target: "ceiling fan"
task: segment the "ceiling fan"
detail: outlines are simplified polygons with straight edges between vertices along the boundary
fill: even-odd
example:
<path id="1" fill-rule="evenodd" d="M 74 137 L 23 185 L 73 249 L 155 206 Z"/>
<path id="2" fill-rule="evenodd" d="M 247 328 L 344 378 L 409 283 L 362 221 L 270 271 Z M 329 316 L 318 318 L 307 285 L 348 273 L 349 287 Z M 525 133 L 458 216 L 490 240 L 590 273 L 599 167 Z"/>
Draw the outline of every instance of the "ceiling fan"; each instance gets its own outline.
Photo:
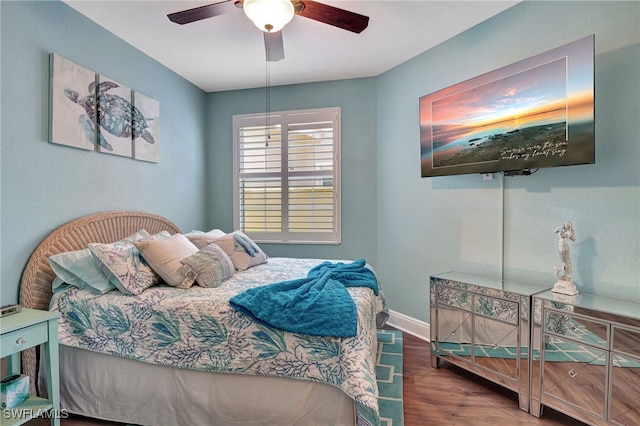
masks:
<path id="1" fill-rule="evenodd" d="M 284 48 L 281 30 L 292 18 L 295 14 L 356 33 L 361 33 L 368 25 L 369 17 L 332 6 L 311 0 L 225 0 L 220 2 L 173 13 L 167 15 L 170 21 L 182 25 L 232 12 L 233 6 L 244 9 L 245 13 L 264 34 L 266 60 L 272 62 L 284 59 Z"/>

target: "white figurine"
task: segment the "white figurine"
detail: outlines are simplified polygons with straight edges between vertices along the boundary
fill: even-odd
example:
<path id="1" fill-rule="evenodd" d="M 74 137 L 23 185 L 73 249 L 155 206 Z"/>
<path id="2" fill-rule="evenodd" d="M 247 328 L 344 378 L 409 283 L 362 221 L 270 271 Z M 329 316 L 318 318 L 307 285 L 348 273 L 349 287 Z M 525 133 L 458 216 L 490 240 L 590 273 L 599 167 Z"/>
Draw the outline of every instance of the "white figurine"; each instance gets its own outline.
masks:
<path id="1" fill-rule="evenodd" d="M 554 232 L 559 234 L 559 251 L 560 259 L 563 263 L 563 267 L 555 267 L 555 275 L 558 280 L 551 291 L 572 296 L 578 294 L 578 291 L 575 285 L 572 281 L 572 268 L 568 240 L 575 241 L 575 235 L 571 221 L 567 221 L 561 226 L 556 228 Z"/>

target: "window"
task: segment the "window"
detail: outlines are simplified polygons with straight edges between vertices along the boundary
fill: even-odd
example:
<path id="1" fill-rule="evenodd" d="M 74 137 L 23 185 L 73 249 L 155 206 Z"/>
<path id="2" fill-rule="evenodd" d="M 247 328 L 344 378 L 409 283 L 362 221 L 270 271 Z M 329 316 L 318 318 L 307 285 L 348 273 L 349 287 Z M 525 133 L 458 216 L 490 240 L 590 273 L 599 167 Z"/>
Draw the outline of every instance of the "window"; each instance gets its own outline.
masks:
<path id="1" fill-rule="evenodd" d="M 234 228 L 239 229 L 258 242 L 309 243 L 340 243 L 340 108 L 279 112 L 272 112 L 268 118 L 263 114 L 239 115 L 233 117 L 234 133 Z"/>

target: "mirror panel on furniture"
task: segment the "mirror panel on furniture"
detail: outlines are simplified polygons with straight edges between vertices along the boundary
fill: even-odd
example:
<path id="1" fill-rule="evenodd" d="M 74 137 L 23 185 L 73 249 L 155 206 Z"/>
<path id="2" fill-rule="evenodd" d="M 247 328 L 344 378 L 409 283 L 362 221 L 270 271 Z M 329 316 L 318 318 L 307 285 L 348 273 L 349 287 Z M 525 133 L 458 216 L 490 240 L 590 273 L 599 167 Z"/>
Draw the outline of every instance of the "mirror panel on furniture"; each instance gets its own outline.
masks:
<path id="1" fill-rule="evenodd" d="M 531 413 L 539 418 L 545 405 L 592 425 L 640 425 L 640 304 L 585 294 L 566 296 L 547 291 L 534 296 L 535 313 L 533 326 L 531 390 Z"/>

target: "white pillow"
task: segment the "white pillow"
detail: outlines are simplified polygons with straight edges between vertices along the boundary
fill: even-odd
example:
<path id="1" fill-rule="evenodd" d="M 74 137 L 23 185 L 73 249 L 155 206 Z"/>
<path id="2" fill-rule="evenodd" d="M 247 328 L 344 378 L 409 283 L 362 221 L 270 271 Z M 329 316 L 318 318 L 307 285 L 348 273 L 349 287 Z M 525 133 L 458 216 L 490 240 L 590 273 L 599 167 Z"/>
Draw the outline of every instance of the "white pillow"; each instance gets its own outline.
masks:
<path id="1" fill-rule="evenodd" d="M 215 239 L 222 237 L 227 234 L 225 232 L 219 229 L 213 229 L 205 233 L 201 231 L 192 231 L 185 235 L 188 239 L 200 249 L 206 247 L 209 243 Z"/>
<path id="2" fill-rule="evenodd" d="M 175 234 L 168 238 L 152 240 L 143 240 L 135 241 L 134 244 L 142 256 L 152 269 L 170 286 L 188 288 L 193 284 L 193 280 L 190 282 L 185 282 L 186 276 L 186 272 L 183 268 L 181 261 L 197 252 L 199 249 L 182 234 Z"/>

